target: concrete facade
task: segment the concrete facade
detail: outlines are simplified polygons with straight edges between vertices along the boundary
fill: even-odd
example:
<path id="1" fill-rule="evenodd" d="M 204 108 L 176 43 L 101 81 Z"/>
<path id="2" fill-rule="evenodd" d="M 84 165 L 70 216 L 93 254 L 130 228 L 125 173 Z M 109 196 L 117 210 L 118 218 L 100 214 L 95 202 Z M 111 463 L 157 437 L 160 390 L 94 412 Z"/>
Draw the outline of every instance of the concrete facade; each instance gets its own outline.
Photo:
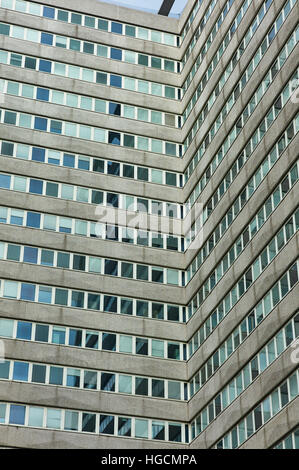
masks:
<path id="1" fill-rule="evenodd" d="M 164 449 L 253 448 L 267 449 L 276 445 L 298 426 L 298 362 L 292 353 L 299 332 L 298 307 L 298 103 L 292 94 L 298 84 L 298 2 L 278 0 L 238 2 L 189 0 L 179 20 L 92 0 L 48 0 L 41 2 L 0 1 L 0 93 L 1 118 L 0 193 L 0 368 L 0 447 L 33 448 Z M 119 195 L 121 202 L 131 196 L 150 201 L 148 215 L 130 211 L 130 217 L 139 217 L 138 229 L 169 233 L 150 224 L 150 214 L 156 222 L 168 221 L 167 215 L 154 215 L 154 202 L 179 204 L 187 221 L 186 204 L 213 161 L 213 172 L 202 185 L 198 200 L 205 212 L 212 198 L 216 201 L 202 225 L 200 245 L 189 244 L 179 217 L 170 221 L 179 236 L 178 251 L 115 240 L 76 233 L 76 221 L 69 232 L 61 230 L 61 217 L 97 224 L 96 204 L 78 199 L 81 188 Z M 222 83 L 217 96 L 188 146 L 177 158 L 161 152 L 140 149 L 132 147 L 70 136 L 51 130 L 54 120 L 157 140 L 184 146 L 198 117 L 210 101 L 213 90 Z M 179 62 L 181 71 L 170 71 L 69 49 L 76 39 L 87 45 L 98 44 L 122 51 L 123 57 L 135 54 Z M 214 367 L 223 345 L 251 313 L 257 311 L 278 282 L 279 297 L 275 304 L 272 292 L 270 312 L 239 340 L 233 339 L 233 349 L 204 381 L 202 369 Z M 123 78 L 121 87 L 56 74 L 53 62 L 111 75 Z M 266 218 L 229 262 L 219 279 L 212 284 L 213 274 L 247 229 L 265 205 Z M 267 398 L 271 396 L 270 417 L 241 442 L 240 422 L 261 405 L 265 414 Z M 134 79 L 138 85 L 174 87 L 177 99 L 125 88 L 124 82 Z M 72 260 L 77 256 L 101 260 L 101 271 L 92 271 L 87 261 L 85 269 L 59 265 L 58 259 L 61 252 Z M 142 110 L 156 117 L 160 112 L 181 117 L 180 128 L 139 119 Z M 247 199 L 215 243 L 217 229 L 227 212 L 232 215 L 238 197 Z M 282 350 L 275 346 L 275 357 L 262 367 L 261 351 L 282 334 Z M 241 292 L 240 281 L 260 256 L 260 274 Z M 297 370 L 297 387 L 288 385 L 286 402 L 279 398 L 280 409 L 274 410 L 274 390 L 292 382 Z M 58 183 L 65 189 L 76 186 L 73 198 L 51 196 L 47 189 Z M 40 225 L 30 225 L 25 212 L 22 223 L 13 221 L 17 211 L 42 214 Z M 46 149 L 47 160 L 17 156 L 17 150 Z M 244 151 L 248 153 L 221 194 L 220 189 L 224 178 Z M 26 65 L 28 57 L 52 62 L 51 73 Z M 217 162 L 215 157 L 238 121 L 242 127 Z M 208 143 L 207 135 L 228 101 L 235 100 Z M 106 112 L 83 107 L 83 98 L 106 101 Z M 237 396 L 225 405 L 224 390 L 236 377 Z M 89 159 L 89 170 L 65 162 L 74 155 Z M 245 369 L 252 364 L 258 356 L 258 373 L 245 383 Z M 229 296 L 239 295 L 223 317 L 216 313 Z M 33 115 L 31 128 L 20 125 L 19 114 Z M 108 31 L 93 26 L 86 18 L 109 22 Z M 35 339 L 40 326 L 48 328 L 48 340 Z M 160 32 L 175 42 L 171 45 L 152 39 Z M 51 120 L 46 131 L 38 128 L 36 117 Z M 205 141 L 205 151 L 190 171 L 190 164 Z M 47 230 L 41 225 L 54 216 L 57 229 Z M 124 264 L 134 263 L 134 276 L 123 275 Z M 90 295 L 101 297 L 99 308 L 90 307 Z M 30 29 L 43 33 L 39 42 L 30 40 Z M 55 252 L 53 264 L 41 261 L 48 251 Z M 125 299 L 135 305 L 131 313 L 121 310 Z M 87 336 L 98 335 L 97 346 L 87 346 Z M 227 437 L 238 426 L 238 446 Z M 199 94 L 199 85 L 208 69 L 211 75 Z M 175 172 L 177 185 L 167 184 L 167 174 Z M 56 301 L 60 292 L 69 291 L 66 303 Z M 107 297 L 118 296 L 117 311 L 110 305 Z M 25 258 L 32 248 L 39 250 L 36 260 Z M 289 271 L 287 294 L 283 293 L 283 276 Z M 61 384 L 50 378 L 59 370 L 63 371 Z M 95 160 L 104 161 L 105 170 L 95 171 Z M 125 176 L 125 166 L 134 166 L 134 177 Z M 64 48 L 45 42 L 53 39 L 69 45 Z M 178 283 L 167 280 L 173 272 L 180 272 Z M 153 275 L 162 268 L 164 279 L 161 284 Z M 68 94 L 62 104 L 53 99 L 60 93 Z M 179 319 L 171 317 L 171 307 L 179 308 Z M 80 96 L 81 108 L 67 103 Z M 148 383 L 148 392 L 141 392 L 137 383 Z M 202 426 L 202 415 L 207 408 L 209 422 Z M 32 97 L 23 94 L 28 87 L 36 87 Z M 117 262 L 117 274 L 109 272 L 111 262 Z M 200 290 L 204 285 L 206 292 L 198 309 Z M 41 292 L 51 292 L 51 300 L 44 301 Z M 164 309 L 164 317 L 156 315 L 157 304 Z M 70 337 L 75 329 L 78 343 L 72 345 Z M 286 225 L 292 217 L 293 229 L 289 236 Z M 60 152 L 60 164 L 54 164 L 54 152 Z M 233 65 L 224 80 L 223 75 L 233 57 Z M 271 259 L 271 242 L 275 236 L 275 254 Z M 255 133 L 265 117 L 268 126 Z M 97 383 L 87 381 L 88 372 L 97 378 Z M 141 313 L 141 302 L 147 303 L 148 313 Z M 123 115 L 135 106 L 134 118 Z M 44 381 L 33 376 L 44 369 Z M 249 181 L 256 185 L 243 196 Z M 237 92 L 237 84 L 244 77 L 243 89 Z M 220 411 L 212 404 L 219 395 Z M 225 46 L 221 45 L 230 30 L 231 37 Z M 119 163 L 120 173 L 108 170 Z M 137 175 L 146 168 L 149 178 Z M 153 179 L 163 172 L 163 183 Z M 139 267 L 151 277 L 138 275 Z M 251 114 L 244 111 L 251 99 Z M 19 258 L 10 255 L 20 247 Z M 35 190 L 42 180 L 44 190 Z M 200 255 L 207 244 L 209 253 Z M 243 389 L 237 389 L 240 375 Z M 256 51 L 264 48 L 259 60 Z M 191 81 L 184 93 L 185 80 Z M 145 30 L 151 39 L 143 40 Z M 195 266 L 189 280 L 190 265 Z M 280 69 L 274 73 L 277 59 Z M 186 51 L 190 53 L 183 66 Z M 263 255 L 269 260 L 263 266 Z"/>

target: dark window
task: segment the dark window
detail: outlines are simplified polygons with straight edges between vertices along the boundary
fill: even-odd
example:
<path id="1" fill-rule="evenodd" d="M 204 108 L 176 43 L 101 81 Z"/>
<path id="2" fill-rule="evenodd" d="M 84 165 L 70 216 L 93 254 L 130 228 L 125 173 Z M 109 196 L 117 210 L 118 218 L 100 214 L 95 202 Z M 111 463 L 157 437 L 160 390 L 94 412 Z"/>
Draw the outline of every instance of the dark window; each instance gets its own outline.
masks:
<path id="1" fill-rule="evenodd" d="M 36 60 L 35 58 L 27 57 L 25 59 L 25 68 L 27 68 L 35 70 L 36 68 Z"/>
<path id="2" fill-rule="evenodd" d="M 43 10 L 43 16 L 49 18 L 54 19 L 55 15 L 55 10 L 54 8 L 46 7 L 44 5 Z"/>
<path id="3" fill-rule="evenodd" d="M 102 372 L 101 375 L 101 390 L 106 391 L 115 391 L 115 374 L 106 373 Z"/>
<path id="4" fill-rule="evenodd" d="M 108 139 L 109 144 L 118 145 L 120 145 L 120 133 L 113 132 L 109 131 L 109 141 Z"/>
<path id="5" fill-rule="evenodd" d="M 102 348 L 103 350 L 116 351 L 116 334 L 104 333 L 102 335 Z"/>
<path id="6" fill-rule="evenodd" d="M 114 175 L 118 175 L 119 177 L 120 171 L 120 164 L 116 162 L 114 162 L 108 161 L 107 167 L 108 171 L 108 174 Z"/>
<path id="7" fill-rule="evenodd" d="M 148 340 L 143 338 L 136 338 L 136 354 L 144 355 L 148 355 Z"/>
<path id="8" fill-rule="evenodd" d="M 51 69 L 52 63 L 49 61 L 44 60 L 40 59 L 39 64 L 39 70 L 43 72 L 51 73 Z"/>
<path id="9" fill-rule="evenodd" d="M 136 377 L 135 382 L 135 394 L 138 395 L 143 395 L 147 396 L 148 394 L 148 378 Z"/>
<path id="10" fill-rule="evenodd" d="M 39 365 L 37 364 L 33 364 L 32 373 L 32 382 L 41 383 L 45 383 L 46 371 L 46 366 Z"/>
<path id="11" fill-rule="evenodd" d="M 117 103 L 114 103 L 110 102 L 109 105 L 109 114 L 119 116 L 121 115 L 121 105 Z"/>
<path id="12" fill-rule="evenodd" d="M 73 260 L 73 269 L 84 271 L 85 271 L 86 261 L 86 256 L 74 255 Z"/>
<path id="13" fill-rule="evenodd" d="M 36 264 L 37 262 L 38 254 L 38 250 L 37 248 L 29 247 L 24 247 L 24 256 L 23 260 L 24 262 Z"/>
<path id="14" fill-rule="evenodd" d="M 36 325 L 35 336 L 35 341 L 48 342 L 49 332 L 49 326 L 45 325 L 38 324 Z"/>
<path id="15" fill-rule="evenodd" d="M 82 422 L 82 431 L 87 432 L 95 432 L 96 419 L 96 415 L 94 414 L 87 413 L 83 413 Z"/>
<path id="16" fill-rule="evenodd" d="M 121 299 L 121 313 L 124 314 L 132 315 L 133 313 L 133 301 L 129 299 Z"/>
<path id="17" fill-rule="evenodd" d="M 114 434 L 114 416 L 100 415 L 100 431 L 98 432 L 105 434 Z"/>
<path id="18" fill-rule="evenodd" d="M 37 92 L 36 97 L 37 100 L 48 101 L 49 101 L 49 90 L 47 89 L 41 88 L 37 88 Z"/>
<path id="19" fill-rule="evenodd" d="M 34 125 L 34 129 L 44 131 L 48 130 L 47 129 L 47 119 L 43 118 L 35 117 Z"/>
<path id="20" fill-rule="evenodd" d="M 116 313 L 117 311 L 117 297 L 113 296 L 109 296 L 105 295 L 104 298 L 104 311 L 106 311 Z"/>
<path id="21" fill-rule="evenodd" d="M 105 259 L 105 274 L 116 276 L 118 275 L 118 262 L 113 260 L 109 260 Z"/>

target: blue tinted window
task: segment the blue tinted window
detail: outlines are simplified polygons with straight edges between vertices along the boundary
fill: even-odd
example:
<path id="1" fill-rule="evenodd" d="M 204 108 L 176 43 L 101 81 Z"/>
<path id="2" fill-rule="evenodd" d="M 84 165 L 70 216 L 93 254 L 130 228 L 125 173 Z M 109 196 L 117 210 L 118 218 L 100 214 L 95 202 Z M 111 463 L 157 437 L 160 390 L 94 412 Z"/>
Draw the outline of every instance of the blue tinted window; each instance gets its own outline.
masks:
<path id="1" fill-rule="evenodd" d="M 39 148 L 33 147 L 32 152 L 32 160 L 42 162 L 46 161 L 45 160 L 45 149 L 41 148 Z"/>
<path id="2" fill-rule="evenodd" d="M 43 181 L 38 180 L 30 179 L 30 183 L 29 192 L 36 194 L 42 194 L 43 190 Z"/>
<path id="3" fill-rule="evenodd" d="M 51 73 L 51 69 L 52 63 L 49 61 L 44 60 L 40 59 L 39 64 L 39 70 L 43 72 L 46 72 Z"/>
<path id="4" fill-rule="evenodd" d="M 5 113 L 4 119 L 4 123 L 11 124 L 15 125 L 16 123 L 16 113 L 7 111 Z"/>
<path id="5" fill-rule="evenodd" d="M 24 247 L 24 256 L 23 261 L 25 262 L 37 264 L 38 253 L 38 249 L 37 248 L 29 247 Z"/>
<path id="6" fill-rule="evenodd" d="M 34 301 L 35 297 L 35 292 L 36 286 L 31 284 L 22 283 L 21 290 L 21 299 L 23 300 Z"/>
<path id="7" fill-rule="evenodd" d="M 14 148 L 14 144 L 6 142 L 2 142 L 1 150 L 1 154 L 11 156 L 13 155 Z"/>
<path id="8" fill-rule="evenodd" d="M 52 133 L 61 134 L 62 132 L 62 122 L 60 121 L 51 120 L 50 125 L 50 132 Z"/>
<path id="9" fill-rule="evenodd" d="M 36 213 L 28 212 L 27 215 L 27 221 L 26 226 L 29 227 L 39 228 L 40 226 L 40 214 Z"/>
<path id="10" fill-rule="evenodd" d="M 111 59 L 117 60 L 121 61 L 122 59 L 122 50 L 114 48 L 111 48 L 111 53 L 110 51 L 111 56 Z"/>
<path id="11" fill-rule="evenodd" d="M 50 366 L 50 374 L 49 383 L 52 384 L 58 385 L 62 385 L 63 381 L 63 368 Z"/>
<path id="12" fill-rule="evenodd" d="M 49 90 L 47 89 L 41 88 L 37 88 L 37 93 L 36 98 L 39 100 L 45 101 L 49 101 Z"/>
<path id="13" fill-rule="evenodd" d="M 42 44 L 51 45 L 53 44 L 53 35 L 51 34 L 42 32 L 41 35 L 41 42 Z"/>
<path id="14" fill-rule="evenodd" d="M 86 53 L 90 54 L 94 54 L 94 44 L 86 42 L 84 42 L 83 45 L 83 52 Z"/>
<path id="15" fill-rule="evenodd" d="M 0 174 L 0 188 L 9 189 L 10 187 L 10 182 L 11 178 L 10 175 L 6 175 Z"/>
<path id="16" fill-rule="evenodd" d="M 110 101 L 109 106 L 109 114 L 120 116 L 121 114 L 121 108 L 120 104 L 116 103 L 111 103 Z"/>
<path id="17" fill-rule="evenodd" d="M 66 307 L 68 300 L 68 292 L 67 290 L 59 289 L 57 287 L 55 294 L 55 304 L 61 305 L 65 305 Z"/>
<path id="18" fill-rule="evenodd" d="M 100 295 L 92 294 L 88 294 L 88 304 L 87 308 L 89 309 L 100 310 Z"/>
<path id="19" fill-rule="evenodd" d="M 25 417 L 25 406 L 17 405 L 11 405 L 10 408 L 9 424 L 15 424 L 24 425 Z"/>
<path id="20" fill-rule="evenodd" d="M 65 344 L 65 330 L 64 328 L 56 327 L 54 328 L 53 329 L 52 338 L 52 342 L 56 344 Z"/>
<path id="21" fill-rule="evenodd" d="M 54 8 L 46 7 L 44 5 L 43 12 L 43 16 L 49 18 L 54 19 L 55 15 L 55 10 Z"/>
<path id="22" fill-rule="evenodd" d="M 110 75 L 110 84 L 111 86 L 121 88 L 122 84 L 122 81 L 120 76 L 114 75 Z"/>
<path id="23" fill-rule="evenodd" d="M 79 158 L 78 163 L 78 168 L 80 169 L 89 170 L 90 166 L 90 164 L 89 160 L 83 160 Z"/>
<path id="24" fill-rule="evenodd" d="M 42 303 L 46 303 L 50 304 L 52 299 L 52 288 L 44 287 L 39 287 L 39 294 L 38 301 Z"/>
<path id="25" fill-rule="evenodd" d="M 17 330 L 16 337 L 19 339 L 24 339 L 31 340 L 32 323 L 19 321 L 17 325 Z"/>
<path id="26" fill-rule="evenodd" d="M 118 145 L 120 145 L 120 134 L 118 133 L 113 132 L 109 131 L 109 144 Z"/>
<path id="27" fill-rule="evenodd" d="M 113 22 L 111 24 L 111 32 L 119 34 L 122 34 L 123 29 L 123 25 L 119 23 Z"/>
<path id="28" fill-rule="evenodd" d="M 15 380 L 28 381 L 28 376 L 29 364 L 27 363 L 19 362 L 15 362 L 14 364 L 13 375 L 13 379 Z"/>
<path id="29" fill-rule="evenodd" d="M 74 291 L 72 293 L 72 307 L 83 308 L 84 306 L 84 292 L 80 292 Z"/>
<path id="30" fill-rule="evenodd" d="M 35 117 L 34 125 L 34 129 L 44 131 L 48 130 L 47 129 L 47 119 L 43 118 Z"/>
<path id="31" fill-rule="evenodd" d="M 75 156 L 73 155 L 68 154 L 64 154 L 63 159 L 63 166 L 65 166 L 73 168 L 75 167 Z"/>
<path id="32" fill-rule="evenodd" d="M 37 324 L 36 326 L 35 335 L 35 341 L 48 342 L 49 327 L 46 325 Z"/>

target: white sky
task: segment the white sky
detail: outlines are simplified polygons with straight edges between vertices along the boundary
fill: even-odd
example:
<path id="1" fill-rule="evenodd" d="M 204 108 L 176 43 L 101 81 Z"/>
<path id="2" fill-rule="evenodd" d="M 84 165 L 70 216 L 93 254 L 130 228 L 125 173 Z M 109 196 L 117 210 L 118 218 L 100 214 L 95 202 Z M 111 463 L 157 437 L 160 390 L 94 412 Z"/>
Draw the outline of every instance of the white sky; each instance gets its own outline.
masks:
<path id="1" fill-rule="evenodd" d="M 164 0 L 107 0 L 101 0 L 109 3 L 113 3 L 134 8 L 138 9 L 142 9 L 155 12 L 157 13 L 163 1 Z M 173 6 L 169 16 L 175 15 L 179 15 L 181 13 L 187 2 L 187 0 L 176 0 Z"/>

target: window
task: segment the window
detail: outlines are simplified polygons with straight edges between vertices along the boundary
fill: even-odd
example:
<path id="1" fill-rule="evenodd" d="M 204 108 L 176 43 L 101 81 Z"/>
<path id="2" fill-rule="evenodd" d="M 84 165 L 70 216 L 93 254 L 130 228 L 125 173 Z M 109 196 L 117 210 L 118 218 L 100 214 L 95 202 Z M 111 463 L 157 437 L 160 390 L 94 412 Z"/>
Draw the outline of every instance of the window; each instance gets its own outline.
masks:
<path id="1" fill-rule="evenodd" d="M 101 390 L 106 391 L 115 391 L 115 374 L 105 373 L 102 372 L 101 375 Z"/>
<path id="2" fill-rule="evenodd" d="M 120 335 L 119 344 L 119 351 L 125 353 L 132 353 L 132 337 L 128 336 Z"/>
<path id="3" fill-rule="evenodd" d="M 95 414 L 87 413 L 83 413 L 82 420 L 82 431 L 85 432 L 95 432 L 96 420 L 96 416 Z"/>
<path id="4" fill-rule="evenodd" d="M 116 351 L 116 334 L 104 333 L 102 335 L 102 348 L 103 350 Z"/>
<path id="5" fill-rule="evenodd" d="M 147 396 L 148 394 L 148 379 L 146 378 L 140 377 L 136 377 L 135 380 L 135 394 L 138 395 L 142 395 Z"/>
<path id="6" fill-rule="evenodd" d="M 47 411 L 47 421 L 46 425 L 48 428 L 55 429 L 60 429 L 61 423 L 61 410 L 49 409 Z"/>
<path id="7" fill-rule="evenodd" d="M 35 364 L 33 364 L 32 369 L 32 382 L 41 383 L 45 383 L 46 373 L 46 366 Z"/>
<path id="8" fill-rule="evenodd" d="M 148 340 L 144 338 L 136 338 L 136 354 L 143 355 L 148 355 Z"/>
<path id="9" fill-rule="evenodd" d="M 96 372 L 88 371 L 84 371 L 84 388 L 91 389 L 97 389 L 97 374 Z"/>
<path id="10" fill-rule="evenodd" d="M 15 361 L 14 363 L 13 376 L 13 380 L 22 381 L 28 381 L 28 377 L 29 365 L 28 363 Z"/>
<path id="11" fill-rule="evenodd" d="M 114 416 L 100 415 L 100 427 L 99 432 L 105 434 L 114 434 Z"/>
<path id="12" fill-rule="evenodd" d="M 64 368 L 60 367 L 51 366 L 50 368 L 49 383 L 55 385 L 62 385 L 63 381 L 63 369 Z"/>
<path id="13" fill-rule="evenodd" d="M 26 408 L 25 406 L 17 405 L 10 405 L 10 409 L 9 422 L 11 424 L 24 425 L 25 421 L 25 412 Z"/>
<path id="14" fill-rule="evenodd" d="M 131 436 L 131 418 L 127 418 L 119 417 L 118 420 L 118 435 L 123 436 Z"/>

